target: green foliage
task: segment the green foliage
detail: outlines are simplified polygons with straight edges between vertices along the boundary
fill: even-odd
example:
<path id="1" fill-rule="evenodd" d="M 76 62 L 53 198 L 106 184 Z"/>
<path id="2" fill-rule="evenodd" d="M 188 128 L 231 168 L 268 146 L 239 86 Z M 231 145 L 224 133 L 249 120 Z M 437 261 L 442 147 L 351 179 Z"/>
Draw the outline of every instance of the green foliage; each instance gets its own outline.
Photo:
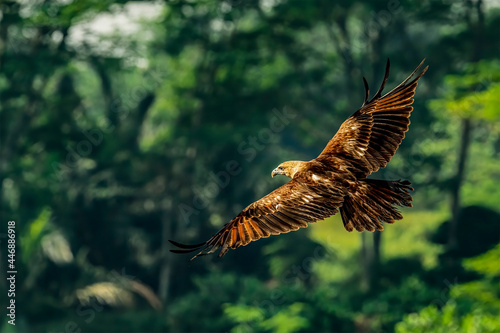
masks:
<path id="1" fill-rule="evenodd" d="M 496 247 L 484 254 L 472 259 L 468 259 L 464 261 L 464 266 L 468 269 L 483 274 L 488 277 L 500 277 L 500 262 L 497 260 L 500 256 L 500 245 L 497 245 Z"/>
<path id="2" fill-rule="evenodd" d="M 299 303 L 293 303 L 278 313 L 262 322 L 262 327 L 272 332 L 285 333 L 301 331 L 307 329 L 310 325 L 308 319 L 304 316 L 305 304 Z"/>
<path id="3" fill-rule="evenodd" d="M 498 318 L 500 314 L 500 300 L 498 296 L 500 292 L 500 268 L 498 259 L 500 244 L 493 249 L 477 257 L 466 260 L 464 264 L 469 269 L 485 275 L 486 279 L 456 285 L 451 288 L 450 297 L 444 306 L 440 309 L 434 305 L 426 307 L 417 313 L 407 315 L 402 322 L 396 325 L 396 332 L 400 333 L 413 332 L 440 332 L 444 331 L 451 332 L 498 332 L 500 328 Z"/>
<path id="4" fill-rule="evenodd" d="M 467 174 L 462 189 L 464 205 L 482 205 L 496 209 L 497 205 L 495 201 L 500 195 L 499 189 L 495 185 L 498 178 L 497 167 L 499 159 L 498 152 L 498 138 L 500 138 L 500 128 L 498 120 L 500 116 L 497 105 L 500 101 L 500 63 L 496 60 L 484 60 L 479 62 L 467 64 L 460 74 L 449 75 L 445 77 L 439 98 L 430 101 L 429 106 L 437 118 L 431 128 L 431 134 L 419 143 L 419 159 L 432 159 L 438 156 L 447 156 L 451 158 L 443 158 L 438 170 L 433 170 L 426 176 L 427 182 L 436 184 L 441 189 L 449 189 L 455 181 L 454 177 L 456 170 L 458 146 L 462 135 L 460 119 L 467 118 L 473 121 L 472 126 L 473 130 L 471 142 L 468 148 L 470 156 L 467 162 L 467 168 L 474 171 Z M 425 177 L 423 172 L 419 177 Z"/>
<path id="5" fill-rule="evenodd" d="M 24 264 L 29 265 L 30 259 L 34 256 L 36 251 L 40 248 L 40 244 L 43 236 L 49 232 L 50 228 L 51 211 L 49 207 L 44 207 L 38 216 L 34 221 L 29 224 L 29 228 L 25 228 L 25 234 L 20 236 L 20 240 L 22 257 Z"/>
<path id="6" fill-rule="evenodd" d="M 494 121 L 500 117 L 500 112 L 496 106 L 500 101 L 500 62 L 496 61 L 482 61 L 475 64 L 468 64 L 463 75 L 451 75 L 446 77 L 444 82 L 443 95 L 440 99 L 435 100 L 430 103 L 431 108 L 439 112 L 446 111 L 455 116 L 466 118 L 483 119 Z"/>
<path id="7" fill-rule="evenodd" d="M 233 305 L 227 304 L 224 309 L 225 315 L 238 324 L 230 331 L 234 333 L 247 332 L 270 332 L 285 333 L 301 331 L 309 327 L 309 321 L 302 315 L 305 305 L 301 303 L 293 303 L 278 312 L 268 319 L 264 317 L 260 308 L 256 307 L 241 305 Z"/>
<path id="8" fill-rule="evenodd" d="M 225 315 L 229 317 L 232 320 L 239 323 L 261 322 L 264 318 L 261 309 L 257 307 L 241 305 L 236 305 L 224 304 L 224 311 Z"/>

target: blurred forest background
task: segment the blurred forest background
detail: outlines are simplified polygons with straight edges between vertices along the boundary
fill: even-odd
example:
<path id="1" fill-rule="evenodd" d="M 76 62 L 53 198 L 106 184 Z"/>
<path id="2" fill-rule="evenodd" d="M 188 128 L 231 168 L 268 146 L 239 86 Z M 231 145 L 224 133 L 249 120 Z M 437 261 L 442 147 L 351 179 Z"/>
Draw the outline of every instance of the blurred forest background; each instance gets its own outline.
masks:
<path id="1" fill-rule="evenodd" d="M 0 320 L 0 332 L 496 332 L 500 332 L 500 10 L 500 1 L 394 0 L 359 1 L 341 0 L 220 0 L 139 2 L 122 0 L 1 0 L 0 5 L 0 127 L 1 241 L 0 299 L 3 310 L 6 303 L 7 221 L 16 220 L 17 250 L 16 326 L 8 325 L 5 314 Z M 189 262 L 190 257 L 171 254 L 168 239 L 200 244 L 247 205 L 287 181 L 270 177 L 271 170 L 284 160 L 308 160 L 316 157 L 344 120 L 361 105 L 364 95 L 362 79 L 365 75 L 373 91 L 380 86 L 387 57 L 392 64 L 387 90 L 399 83 L 426 57 L 430 68 L 417 89 L 410 131 L 392 162 L 374 177 L 386 179 L 409 179 L 415 187 L 413 208 L 403 210 L 404 219 L 378 233 L 346 233 L 338 215 L 289 235 L 265 239 L 229 253 L 221 260 L 212 255 Z"/>

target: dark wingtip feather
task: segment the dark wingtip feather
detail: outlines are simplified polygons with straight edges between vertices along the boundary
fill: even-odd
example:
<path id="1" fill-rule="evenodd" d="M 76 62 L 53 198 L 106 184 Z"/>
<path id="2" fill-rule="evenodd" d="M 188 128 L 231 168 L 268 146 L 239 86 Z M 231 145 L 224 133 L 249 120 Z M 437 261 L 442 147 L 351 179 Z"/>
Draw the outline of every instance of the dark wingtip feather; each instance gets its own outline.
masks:
<path id="1" fill-rule="evenodd" d="M 193 249 L 191 250 L 169 250 L 170 252 L 180 254 L 188 253 L 196 251 L 198 249 Z"/>
<path id="2" fill-rule="evenodd" d="M 424 58 L 411 74 L 400 84 L 391 91 L 390 93 L 397 90 L 398 89 L 405 86 L 405 85 L 408 86 L 412 85 L 413 83 L 417 81 L 424 75 L 427 70 L 429 66 L 426 66 L 412 81 L 408 83 L 413 76 L 418 72 L 424 63 L 426 59 Z"/>
<path id="3" fill-rule="evenodd" d="M 195 258 L 200 257 L 205 255 L 207 255 L 201 252 L 192 257 L 189 261 L 193 261 Z"/>
<path id="4" fill-rule="evenodd" d="M 363 81 L 365 89 L 365 96 L 364 101 L 362 106 L 363 106 L 367 103 L 369 96 L 369 86 L 367 81 L 365 77 L 363 77 Z"/>
<path id="5" fill-rule="evenodd" d="M 428 64 L 408 85 L 410 85 L 417 81 L 419 79 L 425 74 L 429 67 Z M 424 58 L 414 71 L 408 78 L 405 82 L 409 80 L 414 74 L 418 72 L 423 65 L 426 59 Z"/>
<path id="6" fill-rule="evenodd" d="M 424 63 L 426 59 L 424 58 L 411 74 L 402 82 L 397 86 L 383 96 L 374 96 L 370 101 L 371 103 L 374 99 L 379 98 L 383 98 L 389 95 L 394 94 L 408 87 L 410 87 L 414 85 L 414 83 L 416 88 L 416 82 L 425 74 L 429 67 L 430 66 L 427 66 L 421 70 L 419 74 L 415 76 L 416 73 L 420 70 Z M 386 69 L 386 74 L 388 70 L 388 67 Z M 385 83 L 385 81 L 381 87 L 382 88 Z M 389 60 L 388 62 L 388 66 L 389 66 Z M 380 93 L 382 92 L 380 89 Z"/>
<path id="7" fill-rule="evenodd" d="M 194 245 L 188 245 L 179 243 L 172 240 L 167 240 L 173 245 L 182 249 L 196 249 L 201 247 L 205 245 L 206 243 L 206 242 Z"/>
<path id="8" fill-rule="evenodd" d="M 387 59 L 386 67 L 384 77 L 382 82 L 378 90 L 372 99 L 373 100 L 381 97 L 382 92 L 385 87 L 386 84 L 389 76 L 390 68 L 390 59 Z"/>

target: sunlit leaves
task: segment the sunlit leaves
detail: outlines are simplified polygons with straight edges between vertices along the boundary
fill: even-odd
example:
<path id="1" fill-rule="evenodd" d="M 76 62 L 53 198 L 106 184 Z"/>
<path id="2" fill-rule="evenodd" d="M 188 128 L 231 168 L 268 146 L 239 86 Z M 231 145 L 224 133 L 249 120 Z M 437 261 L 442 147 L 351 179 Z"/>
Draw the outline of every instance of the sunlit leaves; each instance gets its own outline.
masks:
<path id="1" fill-rule="evenodd" d="M 459 75 L 448 75 L 445 80 L 441 98 L 430 102 L 431 107 L 439 116 L 443 117 L 448 114 L 458 117 L 477 119 L 494 120 L 500 118 L 500 109 L 497 107 L 500 103 L 500 62 L 492 61 L 485 61 L 475 64 L 471 64 L 466 67 L 465 74 Z"/>
<path id="2" fill-rule="evenodd" d="M 275 314 L 269 318 L 265 318 L 262 309 L 253 306 L 237 305 L 231 305 L 227 304 L 224 309 L 225 315 L 233 321 L 238 323 L 231 331 L 232 333 L 255 332 L 267 332 L 286 333 L 297 332 L 305 329 L 309 326 L 309 322 L 303 315 L 305 308 L 305 304 L 299 303 L 293 303 Z"/>
<path id="3" fill-rule="evenodd" d="M 494 248 L 486 253 L 474 258 L 468 259 L 464 261 L 464 266 L 468 269 L 478 272 L 490 277 L 500 277 L 500 244 Z"/>
<path id="4" fill-rule="evenodd" d="M 28 228 L 26 228 L 24 234 L 22 234 L 20 238 L 21 242 L 21 253 L 24 264 L 28 264 L 35 251 L 38 251 L 40 248 L 40 243 L 43 236 L 45 234 L 49 231 L 51 214 L 52 214 L 51 209 L 45 206 L 41 211 L 36 219 L 30 223 Z"/>

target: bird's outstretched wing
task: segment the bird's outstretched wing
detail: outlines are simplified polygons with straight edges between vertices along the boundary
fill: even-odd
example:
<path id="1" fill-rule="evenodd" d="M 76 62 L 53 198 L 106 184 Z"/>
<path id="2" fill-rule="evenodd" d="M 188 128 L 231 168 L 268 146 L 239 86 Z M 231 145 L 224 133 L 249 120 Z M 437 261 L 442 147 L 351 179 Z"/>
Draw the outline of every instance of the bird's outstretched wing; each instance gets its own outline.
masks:
<path id="1" fill-rule="evenodd" d="M 181 250 L 170 250 L 175 253 L 185 253 L 199 251 L 195 257 L 212 253 L 221 248 L 219 257 L 224 256 L 230 248 L 234 249 L 240 246 L 244 246 L 255 240 L 308 227 L 308 223 L 319 221 L 333 215 L 342 204 L 345 193 L 339 182 L 335 183 L 335 177 L 331 175 L 323 178 L 316 176 L 312 179 L 312 172 L 302 176 L 296 177 L 286 184 L 280 187 L 264 197 L 250 205 L 212 237 L 207 242 L 195 245 L 184 245 L 173 241 L 169 241 Z"/>
<path id="2" fill-rule="evenodd" d="M 330 164 L 340 157 L 352 166 L 352 170 L 358 178 L 363 178 L 381 168 L 385 167 L 395 153 L 403 139 L 410 123 L 409 119 L 412 109 L 413 98 L 418 81 L 427 70 L 428 66 L 415 76 L 424 63 L 425 58 L 407 79 L 382 97 L 382 92 L 388 79 L 390 64 L 388 59 L 384 78 L 380 87 L 373 97 L 369 101 L 369 86 L 363 77 L 365 88 L 365 97 L 364 102 L 360 109 L 347 119 L 341 126 L 335 135 L 316 159 L 326 164 Z"/>

